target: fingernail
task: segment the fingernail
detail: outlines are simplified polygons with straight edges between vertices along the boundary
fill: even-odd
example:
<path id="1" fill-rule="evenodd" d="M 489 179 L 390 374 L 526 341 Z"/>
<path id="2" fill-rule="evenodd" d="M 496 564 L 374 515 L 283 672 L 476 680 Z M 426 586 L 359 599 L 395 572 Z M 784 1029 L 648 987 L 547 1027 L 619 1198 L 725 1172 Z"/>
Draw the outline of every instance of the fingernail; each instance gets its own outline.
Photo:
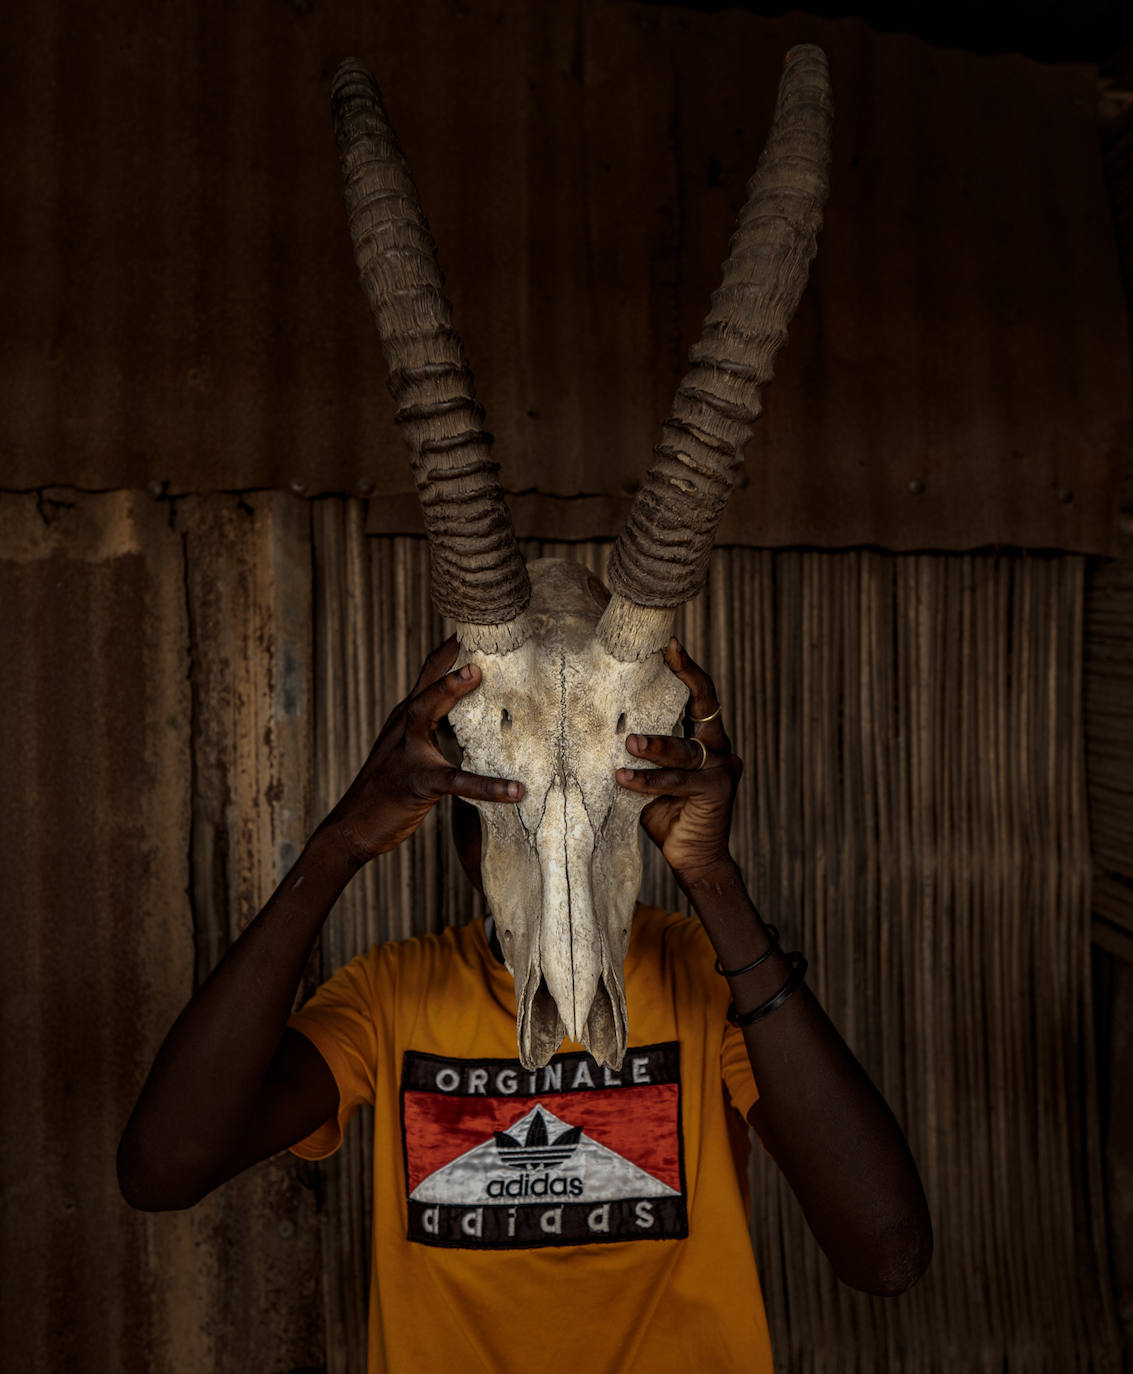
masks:
<path id="1" fill-rule="evenodd" d="M 631 734 L 626 741 L 627 748 L 637 751 L 642 750 L 645 746 L 645 741 L 642 736 L 635 734 Z"/>
<path id="2" fill-rule="evenodd" d="M 521 785 L 517 782 L 513 781 L 508 783 L 507 790 L 508 797 L 514 800 L 519 798 L 521 790 Z"/>
<path id="3" fill-rule="evenodd" d="M 621 782 L 627 782 L 633 779 L 633 770 L 626 768 L 620 768 L 616 770 L 617 780 Z"/>
<path id="4" fill-rule="evenodd" d="M 474 665 L 470 663 L 463 666 L 459 671 L 458 676 L 464 680 L 468 680 L 472 678 L 474 673 Z"/>

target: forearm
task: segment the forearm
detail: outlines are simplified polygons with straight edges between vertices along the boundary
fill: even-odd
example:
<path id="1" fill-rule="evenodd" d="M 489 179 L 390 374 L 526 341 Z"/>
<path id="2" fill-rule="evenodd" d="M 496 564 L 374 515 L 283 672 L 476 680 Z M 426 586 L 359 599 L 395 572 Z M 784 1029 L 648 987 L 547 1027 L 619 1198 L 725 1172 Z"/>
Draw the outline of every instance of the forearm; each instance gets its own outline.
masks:
<path id="1" fill-rule="evenodd" d="M 917 1170 L 903 1135 L 890 1110 L 805 983 L 774 1011 L 743 1031 L 760 1097 L 751 1119 L 797 1196 L 811 1229 L 842 1281 L 874 1293 L 896 1293 L 909 1286 L 924 1271 L 931 1253 L 931 1224 Z M 751 902 L 738 869 L 731 862 L 684 885 L 727 971 L 742 969 L 767 951 L 772 937 Z M 764 1003 L 786 983 L 793 969 L 783 953 L 775 950 L 754 969 L 729 980 L 735 1006 L 742 1014 Z"/>
<path id="2" fill-rule="evenodd" d="M 308 958 L 330 909 L 358 866 L 338 836 L 324 828 L 317 832 L 261 912 L 240 936 L 179 1017 L 163 1043 L 125 1131 L 119 1151 L 119 1177 L 140 1192 L 187 1201 L 214 1184 L 216 1174 L 240 1143 L 266 1074 L 279 1045 Z"/>

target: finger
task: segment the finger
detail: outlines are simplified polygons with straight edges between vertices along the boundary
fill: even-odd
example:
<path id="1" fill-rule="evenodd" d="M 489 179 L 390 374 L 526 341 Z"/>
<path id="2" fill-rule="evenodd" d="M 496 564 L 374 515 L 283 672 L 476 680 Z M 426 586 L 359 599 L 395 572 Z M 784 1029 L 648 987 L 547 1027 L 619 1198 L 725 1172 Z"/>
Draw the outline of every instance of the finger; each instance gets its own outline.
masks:
<path id="1" fill-rule="evenodd" d="M 440 794 L 450 794 L 469 800 L 492 802 L 516 802 L 522 799 L 525 790 L 521 782 L 471 773 L 454 767 L 438 770 L 435 790 Z"/>
<path id="2" fill-rule="evenodd" d="M 665 768 L 642 770 L 620 768 L 615 771 L 616 782 L 630 790 L 650 795 L 688 796 L 705 791 L 704 775 L 684 768 Z"/>
<path id="3" fill-rule="evenodd" d="M 665 652 L 666 662 L 677 677 L 689 687 L 690 695 L 687 710 L 689 717 L 705 717 L 715 713 L 719 703 L 715 687 L 706 671 L 690 657 L 684 647 L 674 636 L 670 641 Z"/>
<path id="4" fill-rule="evenodd" d="M 451 668 L 459 650 L 457 635 L 453 634 L 430 652 L 406 700 L 411 700 L 442 677 Z"/>
<path id="5" fill-rule="evenodd" d="M 705 670 L 690 657 L 684 647 L 674 636 L 670 641 L 665 653 L 666 662 L 675 675 L 689 688 L 690 695 L 686 710 L 686 718 L 697 737 L 703 739 L 710 749 L 723 752 L 730 750 L 729 739 L 720 714 L 710 720 L 703 719 L 716 713 L 720 704 L 717 692 L 711 678 Z"/>
<path id="6" fill-rule="evenodd" d="M 714 765 L 716 761 L 711 750 L 705 753 L 695 739 L 666 736 L 655 736 L 631 735 L 626 738 L 627 751 L 636 756 L 649 759 L 659 765 L 694 771 L 701 771 Z"/>
<path id="7" fill-rule="evenodd" d="M 429 733 L 449 712 L 458 701 L 478 686 L 482 676 L 480 668 L 474 664 L 465 664 L 461 668 L 443 675 L 409 701 L 408 710 L 410 723 Z"/>

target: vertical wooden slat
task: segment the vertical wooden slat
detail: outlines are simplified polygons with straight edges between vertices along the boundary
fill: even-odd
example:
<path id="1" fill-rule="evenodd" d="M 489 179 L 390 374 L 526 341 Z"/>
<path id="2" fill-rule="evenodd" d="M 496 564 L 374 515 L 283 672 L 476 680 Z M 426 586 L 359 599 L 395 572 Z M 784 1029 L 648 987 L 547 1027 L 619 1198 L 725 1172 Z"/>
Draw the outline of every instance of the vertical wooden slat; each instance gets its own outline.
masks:
<path id="1" fill-rule="evenodd" d="M 306 503 L 284 493 L 255 493 L 243 498 L 232 495 L 186 498 L 176 504 L 176 525 L 184 544 L 186 605 L 192 649 L 192 793 L 191 888 L 197 956 L 196 979 L 201 982 L 264 903 L 298 855 L 310 830 L 312 745 L 312 622 L 309 510 Z M 235 1180 L 191 1213 L 198 1240 L 218 1258 L 206 1271 L 217 1361 L 252 1363 L 263 1348 L 265 1319 L 271 1321 L 274 1339 L 303 1359 L 322 1346 L 321 1305 L 311 1300 L 319 1269 L 319 1243 L 307 1181 L 311 1167 L 283 1154 Z M 275 1294 L 292 1286 L 307 1298 L 278 1311 Z"/>

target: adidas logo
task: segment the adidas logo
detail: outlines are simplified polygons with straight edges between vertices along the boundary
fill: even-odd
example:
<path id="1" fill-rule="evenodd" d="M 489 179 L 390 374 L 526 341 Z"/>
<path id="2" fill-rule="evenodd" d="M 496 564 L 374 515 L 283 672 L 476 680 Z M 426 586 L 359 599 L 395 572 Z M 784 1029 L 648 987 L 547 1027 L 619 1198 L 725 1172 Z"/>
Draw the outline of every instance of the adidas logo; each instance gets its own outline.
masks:
<path id="1" fill-rule="evenodd" d="M 506 1131 L 495 1131 L 494 1136 L 496 1150 L 502 1163 L 511 1168 L 526 1170 L 544 1170 L 562 1165 L 575 1151 L 581 1139 L 581 1126 L 568 1127 L 552 1140 L 547 1129 L 547 1119 L 542 1109 L 537 1106 L 530 1118 L 524 1138 L 520 1140 Z"/>

